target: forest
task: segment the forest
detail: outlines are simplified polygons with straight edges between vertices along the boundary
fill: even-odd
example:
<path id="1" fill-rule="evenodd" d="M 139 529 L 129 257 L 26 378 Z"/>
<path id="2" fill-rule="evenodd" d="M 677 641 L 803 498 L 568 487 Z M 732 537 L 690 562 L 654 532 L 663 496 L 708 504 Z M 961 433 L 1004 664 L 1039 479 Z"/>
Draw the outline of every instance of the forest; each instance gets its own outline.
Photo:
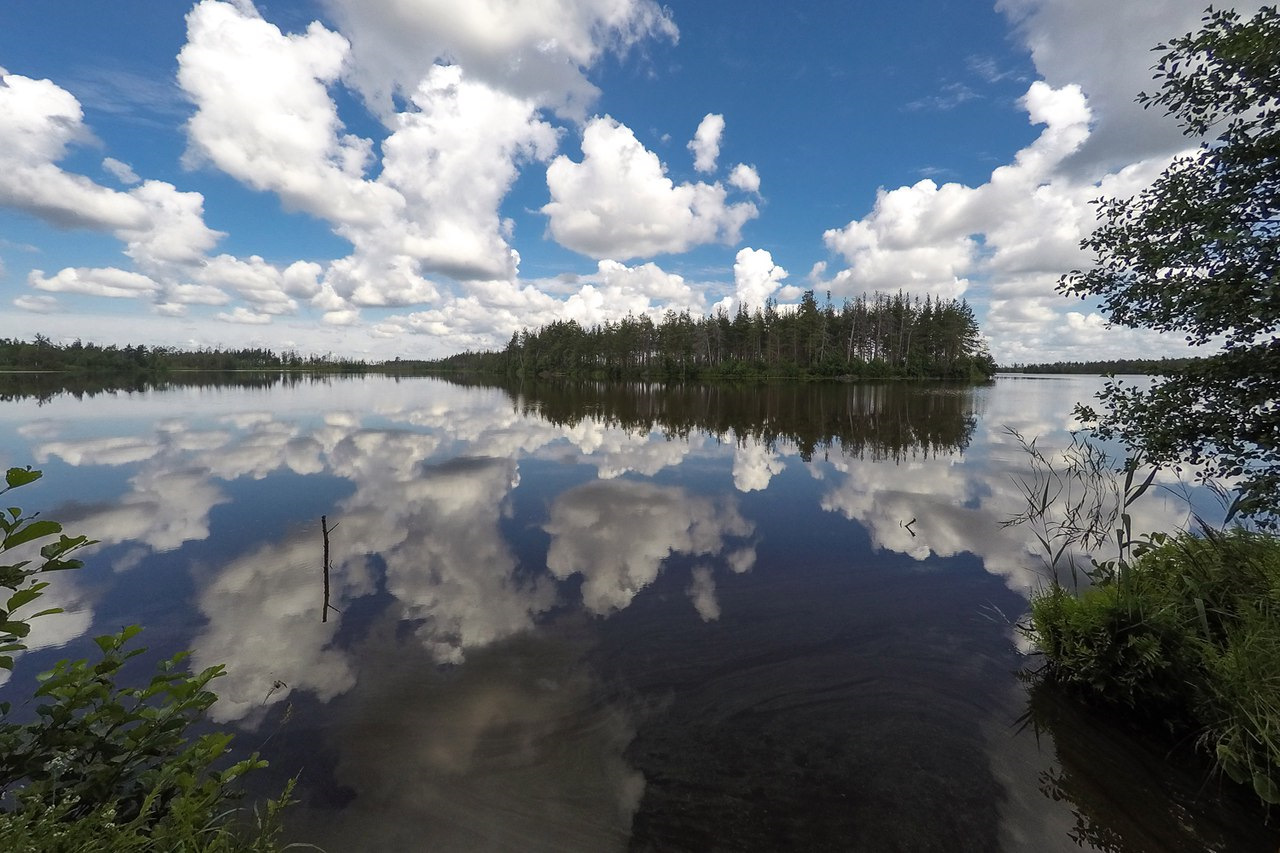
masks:
<path id="1" fill-rule="evenodd" d="M 989 378 L 996 370 L 971 308 L 965 301 L 878 294 L 847 300 L 838 308 L 828 298 L 822 306 L 810 289 L 796 306 L 780 306 L 771 300 L 751 313 L 741 307 L 733 316 L 721 310 L 706 318 L 669 310 L 658 323 L 643 314 L 584 328 L 574 320 L 556 321 L 535 331 L 515 332 L 504 351 L 466 352 L 437 361 L 415 363 L 436 369 L 526 376 L 560 375 L 597 378 L 716 379 L 779 377 L 848 378 L 950 378 L 970 380 Z"/>
<path id="2" fill-rule="evenodd" d="M 357 360 L 336 358 L 331 355 L 303 355 L 292 349 L 279 353 L 263 348 L 226 349 L 210 348 L 187 350 L 164 346 L 128 345 L 124 347 L 98 345 L 77 340 L 69 344 L 56 344 L 44 335 L 36 334 L 31 342 L 0 337 L 0 370 L 19 371 L 96 372 L 123 374 L 153 373 L 174 370 L 222 371 L 229 370 L 320 370 L 363 371 L 366 364 Z"/>

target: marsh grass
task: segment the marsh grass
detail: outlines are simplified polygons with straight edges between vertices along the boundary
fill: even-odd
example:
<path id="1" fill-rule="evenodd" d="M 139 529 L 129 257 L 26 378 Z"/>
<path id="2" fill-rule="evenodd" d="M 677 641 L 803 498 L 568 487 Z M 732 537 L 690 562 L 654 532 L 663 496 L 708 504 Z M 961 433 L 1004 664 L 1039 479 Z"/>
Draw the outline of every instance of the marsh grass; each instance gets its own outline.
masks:
<path id="1" fill-rule="evenodd" d="M 1102 448 L 1078 434 L 1064 450 L 1048 453 L 1010 428 L 1029 461 L 1028 472 L 1014 479 L 1026 508 L 1004 524 L 1029 528 L 1043 554 L 1049 571 L 1048 584 L 1032 596 L 1030 612 L 1019 628 L 1043 654 L 1043 666 L 1036 675 L 1159 724 L 1176 736 L 1190 735 L 1228 777 L 1251 788 L 1267 804 L 1280 804 L 1280 536 L 1236 527 L 1222 532 L 1195 516 L 1196 532 L 1133 534 L 1130 509 L 1154 484 L 1158 469 L 1131 458 L 1118 468 Z M 1227 492 L 1219 490 L 1228 522 L 1239 506 Z"/>
<path id="2" fill-rule="evenodd" d="M 1190 733 L 1232 781 L 1250 785 L 1266 804 L 1280 804 L 1280 538 L 1235 528 L 1227 532 L 1184 533 L 1173 536 L 1154 535 L 1145 539 L 1123 571 L 1095 573 L 1094 585 L 1074 593 L 1055 583 L 1034 597 L 1025 631 L 1044 654 L 1043 676 L 1105 702 L 1125 706 L 1144 718 L 1161 722 L 1173 734 Z"/>

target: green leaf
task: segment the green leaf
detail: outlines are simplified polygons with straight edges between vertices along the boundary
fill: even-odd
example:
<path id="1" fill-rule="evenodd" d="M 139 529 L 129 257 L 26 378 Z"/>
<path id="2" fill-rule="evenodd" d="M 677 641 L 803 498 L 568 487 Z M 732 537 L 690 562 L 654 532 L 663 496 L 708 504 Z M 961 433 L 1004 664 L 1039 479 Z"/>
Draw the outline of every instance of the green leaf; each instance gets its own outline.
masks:
<path id="1" fill-rule="evenodd" d="M 18 530 L 9 534 L 5 540 L 3 548 L 6 550 L 29 541 L 60 532 L 62 528 L 59 523 L 47 520 L 37 520 Z"/>
<path id="2" fill-rule="evenodd" d="M 9 598 L 6 604 L 7 611 L 11 613 L 20 607 L 40 597 L 44 588 L 48 586 L 47 582 L 34 584 L 27 588 L 18 591 Z"/>
<path id="3" fill-rule="evenodd" d="M 1264 770 L 1253 773 L 1252 783 L 1256 794 L 1265 802 L 1272 804 L 1280 804 L 1280 787 Z"/>
<path id="4" fill-rule="evenodd" d="M 9 635 L 20 638 L 25 638 L 30 632 L 31 626 L 25 622 L 21 621 L 12 620 L 0 623 L 0 634 Z"/>
<path id="5" fill-rule="evenodd" d="M 33 470 L 29 467 L 25 468 L 19 468 L 15 467 L 7 470 L 6 475 L 6 484 L 9 489 L 17 488 L 35 481 L 39 479 L 42 475 L 42 471 L 38 470 Z"/>

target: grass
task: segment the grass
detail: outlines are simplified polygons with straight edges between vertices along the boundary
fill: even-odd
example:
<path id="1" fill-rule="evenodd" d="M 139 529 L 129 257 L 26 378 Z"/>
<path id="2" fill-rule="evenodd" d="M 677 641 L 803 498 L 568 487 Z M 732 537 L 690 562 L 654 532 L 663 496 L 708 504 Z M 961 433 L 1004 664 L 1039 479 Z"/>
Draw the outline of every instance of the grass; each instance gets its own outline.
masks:
<path id="1" fill-rule="evenodd" d="M 1238 529 L 1225 532 L 1149 536 L 1134 548 L 1132 560 L 1103 565 L 1092 573 L 1094 585 L 1074 593 L 1057 582 L 1033 598 L 1026 632 L 1045 655 L 1044 677 L 1105 702 L 1126 707 L 1147 718 L 1161 720 L 1173 733 L 1195 733 L 1198 743 L 1231 779 L 1249 785 L 1266 804 L 1280 804 L 1280 537 Z"/>

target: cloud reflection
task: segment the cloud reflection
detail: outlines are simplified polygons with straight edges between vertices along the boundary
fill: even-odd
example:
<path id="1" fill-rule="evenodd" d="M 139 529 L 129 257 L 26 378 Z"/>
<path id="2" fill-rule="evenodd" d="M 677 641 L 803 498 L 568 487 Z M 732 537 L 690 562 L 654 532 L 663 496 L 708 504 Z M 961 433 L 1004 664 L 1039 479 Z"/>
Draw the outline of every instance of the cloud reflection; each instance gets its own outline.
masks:
<path id="1" fill-rule="evenodd" d="M 727 539 L 751 537 L 755 527 L 745 520 L 733 503 L 690 494 L 684 489 L 631 480 L 597 481 L 567 490 L 554 501 L 545 530 L 553 536 L 547 557 L 547 567 L 557 578 L 566 579 L 575 574 L 583 575 L 582 602 L 592 613 L 603 614 L 627 607 L 637 593 L 657 579 L 662 561 L 672 554 L 716 556 L 725 550 Z"/>

